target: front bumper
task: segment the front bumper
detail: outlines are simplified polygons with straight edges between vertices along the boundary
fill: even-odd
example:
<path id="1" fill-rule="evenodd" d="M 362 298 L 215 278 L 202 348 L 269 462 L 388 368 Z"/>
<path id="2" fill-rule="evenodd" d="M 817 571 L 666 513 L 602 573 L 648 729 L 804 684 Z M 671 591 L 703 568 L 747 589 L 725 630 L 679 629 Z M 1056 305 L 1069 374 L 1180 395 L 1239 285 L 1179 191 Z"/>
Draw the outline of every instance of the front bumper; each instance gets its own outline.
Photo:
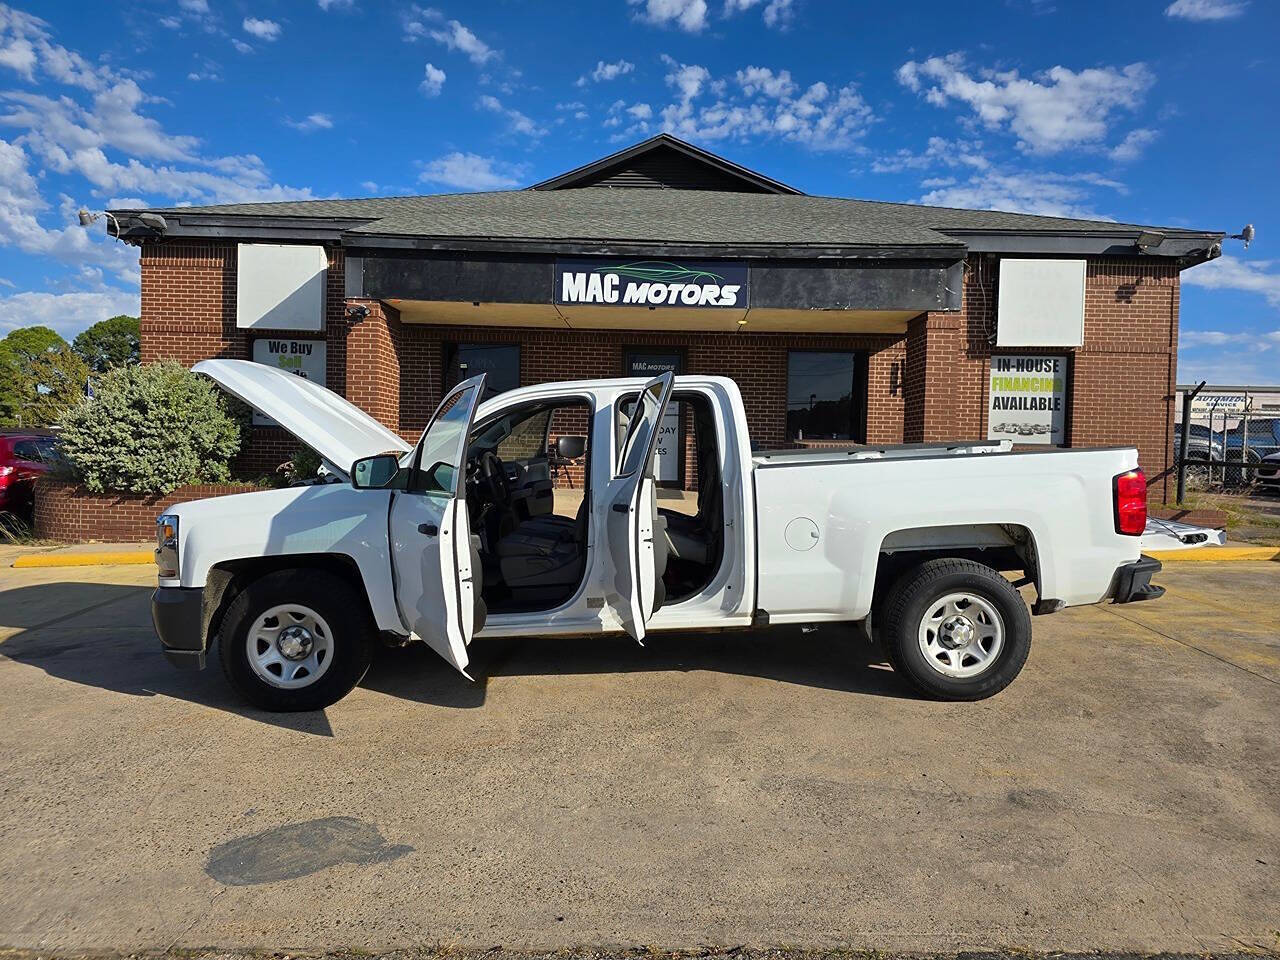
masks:
<path id="1" fill-rule="evenodd" d="M 1127 603 L 1155 599 L 1166 593 L 1164 588 L 1150 583 L 1151 577 L 1162 569 L 1161 561 L 1142 554 L 1140 559 L 1120 567 L 1117 571 L 1116 587 L 1112 598 L 1115 603 Z"/>
<path id="2" fill-rule="evenodd" d="M 153 595 L 152 604 L 153 624 L 166 658 L 175 667 L 186 670 L 202 670 L 206 664 L 203 622 L 203 588 L 159 587 Z"/>

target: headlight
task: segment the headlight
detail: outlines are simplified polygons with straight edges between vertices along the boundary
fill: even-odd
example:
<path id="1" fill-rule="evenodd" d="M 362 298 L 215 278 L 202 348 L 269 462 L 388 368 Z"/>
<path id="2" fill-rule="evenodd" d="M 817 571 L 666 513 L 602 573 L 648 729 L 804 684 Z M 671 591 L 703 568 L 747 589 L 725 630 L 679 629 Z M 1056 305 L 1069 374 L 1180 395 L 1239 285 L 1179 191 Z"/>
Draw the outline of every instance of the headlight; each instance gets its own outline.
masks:
<path id="1" fill-rule="evenodd" d="M 174 515 L 163 515 L 157 518 L 156 537 L 157 545 L 155 555 L 160 577 L 169 578 L 178 576 L 178 517 Z"/>

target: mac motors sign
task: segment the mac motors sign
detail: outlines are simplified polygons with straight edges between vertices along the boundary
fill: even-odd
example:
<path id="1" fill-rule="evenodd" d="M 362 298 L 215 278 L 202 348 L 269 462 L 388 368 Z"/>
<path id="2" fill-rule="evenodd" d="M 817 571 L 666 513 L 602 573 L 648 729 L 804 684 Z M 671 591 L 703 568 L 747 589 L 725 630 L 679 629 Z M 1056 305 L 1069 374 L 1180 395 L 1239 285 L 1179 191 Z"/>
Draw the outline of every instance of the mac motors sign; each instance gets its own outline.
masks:
<path id="1" fill-rule="evenodd" d="M 555 263 L 554 303 L 562 305 L 591 305 L 666 308 L 746 308 L 749 304 L 748 268 L 744 262 L 707 261 L 625 260 L 620 258 L 560 260 Z"/>

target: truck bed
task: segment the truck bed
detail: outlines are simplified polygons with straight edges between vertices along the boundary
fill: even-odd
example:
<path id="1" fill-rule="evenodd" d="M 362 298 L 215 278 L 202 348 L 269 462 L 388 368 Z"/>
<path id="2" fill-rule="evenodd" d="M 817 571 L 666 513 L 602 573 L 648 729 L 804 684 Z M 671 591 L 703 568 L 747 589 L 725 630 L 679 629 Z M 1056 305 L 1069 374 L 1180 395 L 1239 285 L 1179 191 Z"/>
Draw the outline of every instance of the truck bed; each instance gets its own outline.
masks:
<path id="1" fill-rule="evenodd" d="M 768 466 L 797 463 L 840 462 L 855 460 L 871 460 L 966 455 L 1012 451 L 1011 441 L 960 441 L 942 444 L 914 443 L 883 445 L 826 446 L 752 451 L 753 462 L 758 466 Z"/>

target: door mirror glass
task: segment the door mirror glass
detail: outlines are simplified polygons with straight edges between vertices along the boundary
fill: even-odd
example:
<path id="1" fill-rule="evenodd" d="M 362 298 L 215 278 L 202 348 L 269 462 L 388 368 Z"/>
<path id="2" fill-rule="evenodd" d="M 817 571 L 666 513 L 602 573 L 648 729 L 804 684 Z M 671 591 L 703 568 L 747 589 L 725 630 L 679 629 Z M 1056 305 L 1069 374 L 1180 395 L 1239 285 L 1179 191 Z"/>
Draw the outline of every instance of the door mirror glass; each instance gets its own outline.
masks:
<path id="1" fill-rule="evenodd" d="M 359 459 L 353 464 L 350 473 L 352 486 L 358 489 L 383 489 L 392 485 L 400 469 L 399 455 L 386 453 Z"/>

